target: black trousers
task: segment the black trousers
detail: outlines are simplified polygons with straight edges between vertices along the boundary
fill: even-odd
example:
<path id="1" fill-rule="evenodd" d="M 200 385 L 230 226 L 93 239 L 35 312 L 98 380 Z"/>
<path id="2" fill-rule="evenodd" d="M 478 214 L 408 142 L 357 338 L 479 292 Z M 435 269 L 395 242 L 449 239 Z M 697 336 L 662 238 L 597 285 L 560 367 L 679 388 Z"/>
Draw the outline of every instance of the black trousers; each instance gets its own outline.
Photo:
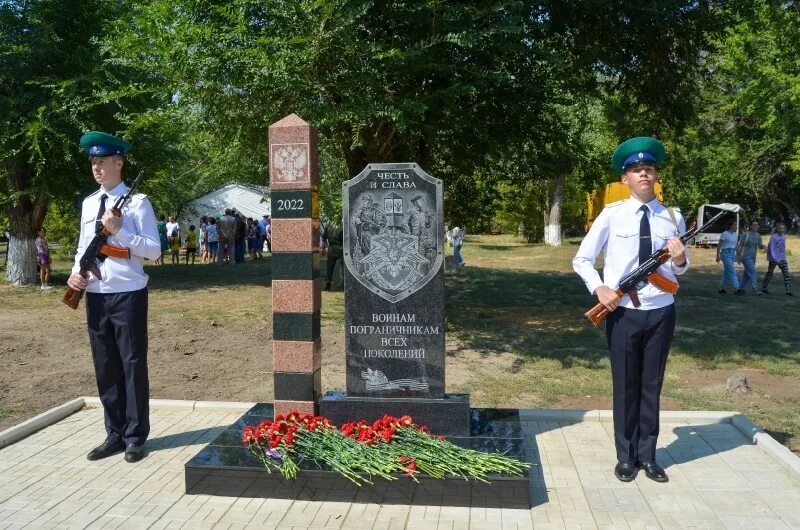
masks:
<path id="1" fill-rule="evenodd" d="M 143 444 L 149 435 L 149 385 L 147 363 L 148 337 L 147 328 L 148 293 L 146 288 L 138 291 L 109 294 L 87 293 L 86 300 L 88 329 L 99 395 L 104 408 L 107 438 L 116 442 Z"/>
<path id="2" fill-rule="evenodd" d="M 654 462 L 659 428 L 660 397 L 667 358 L 675 325 L 675 309 L 673 304 L 663 308 L 645 311 L 633 309 L 619 308 L 607 317 L 607 337 L 611 360 L 613 391 L 613 418 L 617 459 L 621 462 Z"/>
<path id="3" fill-rule="evenodd" d="M 341 258 L 337 255 L 332 257 L 329 252 L 326 259 L 326 284 L 330 285 L 332 281 L 337 261 Z"/>

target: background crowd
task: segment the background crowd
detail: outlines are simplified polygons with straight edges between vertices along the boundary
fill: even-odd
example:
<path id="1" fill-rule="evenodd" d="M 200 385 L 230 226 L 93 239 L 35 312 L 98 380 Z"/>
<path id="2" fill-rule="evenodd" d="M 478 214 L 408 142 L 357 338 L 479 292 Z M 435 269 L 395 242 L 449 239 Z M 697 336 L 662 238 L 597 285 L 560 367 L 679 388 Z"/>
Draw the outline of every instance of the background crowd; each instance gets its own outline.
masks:
<path id="1" fill-rule="evenodd" d="M 226 209 L 222 215 L 201 217 L 199 227 L 192 224 L 184 231 L 173 216 L 160 215 L 157 227 L 160 240 L 162 254 L 154 263 L 164 265 L 166 256 L 170 255 L 172 264 L 180 264 L 183 249 L 185 264 L 195 264 L 198 259 L 204 264 L 212 263 L 233 265 L 243 263 L 247 255 L 253 260 L 263 258 L 263 251 L 271 252 L 271 221 L 269 216 L 265 215 L 259 220 L 244 217 L 233 209 Z"/>

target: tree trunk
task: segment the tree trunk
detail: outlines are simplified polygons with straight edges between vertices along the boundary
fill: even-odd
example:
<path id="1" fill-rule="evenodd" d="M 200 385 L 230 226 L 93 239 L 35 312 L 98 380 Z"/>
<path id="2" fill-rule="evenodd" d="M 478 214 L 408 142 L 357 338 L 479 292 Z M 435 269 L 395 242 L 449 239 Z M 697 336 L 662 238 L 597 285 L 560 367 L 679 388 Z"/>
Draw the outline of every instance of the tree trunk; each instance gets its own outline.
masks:
<path id="1" fill-rule="evenodd" d="M 560 221 L 564 190 L 565 178 L 563 175 L 558 178 L 555 189 L 553 200 L 550 206 L 549 211 L 545 210 L 544 237 L 544 241 L 547 245 L 554 246 L 560 246 L 562 241 L 561 232 L 561 223 Z"/>
<path id="2" fill-rule="evenodd" d="M 30 284 L 37 281 L 35 238 L 23 237 L 24 238 L 17 237 L 12 234 L 9 239 L 6 278 L 8 283 L 15 286 L 20 286 Z"/>
<path id="3" fill-rule="evenodd" d="M 7 206 L 10 233 L 7 259 L 6 280 L 10 285 L 20 286 L 38 282 L 37 274 L 35 240 L 38 229 L 42 226 L 47 210 L 49 199 L 47 194 L 34 195 L 22 194 Z M 9 164 L 9 184 L 12 192 L 30 192 L 32 184 L 32 172 L 27 162 L 18 157 Z"/>

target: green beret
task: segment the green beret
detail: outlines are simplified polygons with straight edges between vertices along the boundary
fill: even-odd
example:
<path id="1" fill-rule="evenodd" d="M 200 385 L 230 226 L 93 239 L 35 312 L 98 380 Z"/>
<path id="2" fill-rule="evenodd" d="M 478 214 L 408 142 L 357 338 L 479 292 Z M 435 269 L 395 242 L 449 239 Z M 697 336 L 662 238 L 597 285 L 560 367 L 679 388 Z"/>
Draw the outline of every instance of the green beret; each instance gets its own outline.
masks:
<path id="1" fill-rule="evenodd" d="M 125 156 L 126 152 L 134 146 L 121 139 L 106 133 L 98 131 L 89 131 L 82 136 L 80 140 L 80 145 L 83 150 L 88 153 L 90 158 L 117 155 Z"/>
<path id="2" fill-rule="evenodd" d="M 662 166 L 666 153 L 664 146 L 659 140 L 651 137 L 636 137 L 625 141 L 618 146 L 612 155 L 611 162 L 614 171 L 621 174 L 627 166 L 641 162 L 649 162 L 653 163 L 658 167 Z"/>

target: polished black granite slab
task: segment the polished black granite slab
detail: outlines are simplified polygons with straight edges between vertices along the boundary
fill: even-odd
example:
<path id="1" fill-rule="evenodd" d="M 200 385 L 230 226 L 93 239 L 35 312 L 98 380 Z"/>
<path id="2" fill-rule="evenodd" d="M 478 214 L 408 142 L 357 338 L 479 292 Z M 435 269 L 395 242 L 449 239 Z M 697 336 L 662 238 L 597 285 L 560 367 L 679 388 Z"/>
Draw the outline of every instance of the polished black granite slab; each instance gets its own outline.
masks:
<path id="1" fill-rule="evenodd" d="M 445 393 L 445 326 L 443 182 L 429 175 L 415 163 L 370 164 L 360 173 L 343 184 L 343 218 L 349 221 L 343 224 L 344 265 L 346 390 L 348 395 L 372 398 L 443 398 Z"/>
<path id="2" fill-rule="evenodd" d="M 247 412 L 193 458 L 185 464 L 186 493 L 246 497 L 420 505 L 530 508 L 528 472 L 523 477 L 489 476 L 490 484 L 453 477 L 439 480 L 423 475 L 418 476 L 418 483 L 406 477 L 398 476 L 397 480 L 373 479 L 373 483 L 359 487 L 340 475 L 312 461 L 299 462 L 300 472 L 295 480 L 287 480 L 277 473 L 268 474 L 259 461 L 241 446 L 241 433 L 245 425 L 256 425 L 265 418 L 272 418 L 272 405 L 258 404 Z M 448 440 L 462 447 L 489 452 L 500 452 L 524 462 L 535 462 L 535 457 L 523 442 L 518 410 L 472 409 L 469 414 L 470 436 L 450 436 Z"/>
<path id="3" fill-rule="evenodd" d="M 355 397 L 342 392 L 326 392 L 319 402 L 320 414 L 328 418 L 337 425 L 362 419 L 371 422 L 387 414 L 395 416 L 410 415 L 417 424 L 428 426 L 432 431 L 445 436 L 470 436 L 470 415 L 469 396 L 465 394 L 445 394 L 443 398 L 417 399 L 403 399 L 372 397 Z"/>

